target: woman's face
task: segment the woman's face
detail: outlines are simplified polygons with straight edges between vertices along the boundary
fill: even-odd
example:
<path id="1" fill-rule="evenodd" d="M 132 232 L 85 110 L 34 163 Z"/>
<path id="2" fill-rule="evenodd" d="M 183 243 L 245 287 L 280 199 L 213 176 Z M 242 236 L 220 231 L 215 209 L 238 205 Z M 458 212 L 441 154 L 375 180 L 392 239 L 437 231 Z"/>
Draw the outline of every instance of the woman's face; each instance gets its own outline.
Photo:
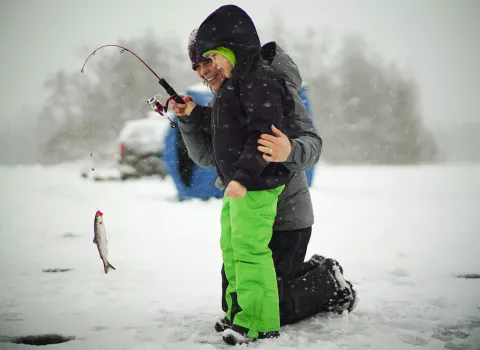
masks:
<path id="1" fill-rule="evenodd" d="M 230 78 L 233 67 L 229 60 L 227 58 L 220 54 L 214 53 L 216 52 L 212 52 L 207 54 L 208 58 L 210 58 L 211 59 L 214 66 L 223 73 L 225 77 Z"/>
<path id="2" fill-rule="evenodd" d="M 212 90 L 217 91 L 220 87 L 224 78 L 223 73 L 213 64 L 212 60 L 208 59 L 210 60 L 199 63 L 195 68 L 198 76 L 210 86 Z"/>

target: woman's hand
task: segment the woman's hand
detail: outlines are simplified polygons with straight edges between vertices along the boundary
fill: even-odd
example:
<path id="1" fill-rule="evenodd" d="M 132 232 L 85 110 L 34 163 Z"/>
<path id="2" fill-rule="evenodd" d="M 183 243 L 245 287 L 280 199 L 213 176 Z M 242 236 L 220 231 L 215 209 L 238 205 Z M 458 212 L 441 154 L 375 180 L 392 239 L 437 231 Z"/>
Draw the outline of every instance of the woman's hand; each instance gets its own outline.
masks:
<path id="1" fill-rule="evenodd" d="M 278 129 L 274 125 L 273 124 L 271 128 L 274 135 L 266 134 L 262 134 L 257 143 L 261 145 L 256 148 L 263 153 L 263 157 L 265 161 L 270 162 L 282 162 L 286 161 L 292 151 L 292 147 L 290 139 Z"/>
<path id="2" fill-rule="evenodd" d="M 228 185 L 226 189 L 226 195 L 235 199 L 240 199 L 244 197 L 245 197 L 247 191 L 245 187 L 241 184 L 239 182 L 232 180 Z"/>
<path id="3" fill-rule="evenodd" d="M 191 112 L 192 112 L 196 105 L 195 104 L 190 96 L 181 96 L 181 97 L 185 102 L 185 104 L 181 104 L 176 102 L 173 100 L 171 100 L 172 106 L 173 111 L 175 112 L 176 116 L 184 117 L 185 116 L 190 116 Z"/>

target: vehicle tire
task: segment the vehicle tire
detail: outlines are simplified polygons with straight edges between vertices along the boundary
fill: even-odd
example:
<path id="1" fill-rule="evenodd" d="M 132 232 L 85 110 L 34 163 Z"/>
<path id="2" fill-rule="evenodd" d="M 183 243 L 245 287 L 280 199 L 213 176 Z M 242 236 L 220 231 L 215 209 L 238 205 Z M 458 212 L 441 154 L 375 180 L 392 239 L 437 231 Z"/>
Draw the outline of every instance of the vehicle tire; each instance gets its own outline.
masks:
<path id="1" fill-rule="evenodd" d="M 162 168 L 162 164 L 160 159 L 156 156 L 150 155 L 138 161 L 137 168 L 141 174 L 147 176 L 156 175 L 160 173 Z"/>

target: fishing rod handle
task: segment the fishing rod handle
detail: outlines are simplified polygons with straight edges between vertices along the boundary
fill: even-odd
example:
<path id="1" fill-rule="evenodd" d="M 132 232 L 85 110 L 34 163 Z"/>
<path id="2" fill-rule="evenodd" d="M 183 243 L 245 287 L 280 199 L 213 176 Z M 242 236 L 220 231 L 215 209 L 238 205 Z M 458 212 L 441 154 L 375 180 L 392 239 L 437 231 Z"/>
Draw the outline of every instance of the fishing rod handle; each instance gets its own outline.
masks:
<path id="1" fill-rule="evenodd" d="M 162 86 L 170 96 L 174 98 L 175 102 L 183 104 L 185 103 L 183 100 L 175 91 L 166 81 L 163 77 L 159 80 L 159 84 L 162 85 Z"/>

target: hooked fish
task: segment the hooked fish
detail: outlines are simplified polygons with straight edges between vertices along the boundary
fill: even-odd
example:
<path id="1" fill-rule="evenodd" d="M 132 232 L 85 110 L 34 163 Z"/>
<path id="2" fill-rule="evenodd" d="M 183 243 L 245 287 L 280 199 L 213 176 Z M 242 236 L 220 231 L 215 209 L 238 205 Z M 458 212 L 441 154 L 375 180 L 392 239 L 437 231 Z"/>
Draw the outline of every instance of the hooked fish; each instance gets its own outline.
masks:
<path id="1" fill-rule="evenodd" d="M 108 253 L 107 246 L 106 231 L 105 226 L 103 220 L 103 213 L 98 209 L 95 215 L 94 226 L 94 234 L 93 243 L 97 245 L 97 248 L 104 266 L 105 275 L 110 269 L 117 270 L 108 262 L 107 257 Z"/>

